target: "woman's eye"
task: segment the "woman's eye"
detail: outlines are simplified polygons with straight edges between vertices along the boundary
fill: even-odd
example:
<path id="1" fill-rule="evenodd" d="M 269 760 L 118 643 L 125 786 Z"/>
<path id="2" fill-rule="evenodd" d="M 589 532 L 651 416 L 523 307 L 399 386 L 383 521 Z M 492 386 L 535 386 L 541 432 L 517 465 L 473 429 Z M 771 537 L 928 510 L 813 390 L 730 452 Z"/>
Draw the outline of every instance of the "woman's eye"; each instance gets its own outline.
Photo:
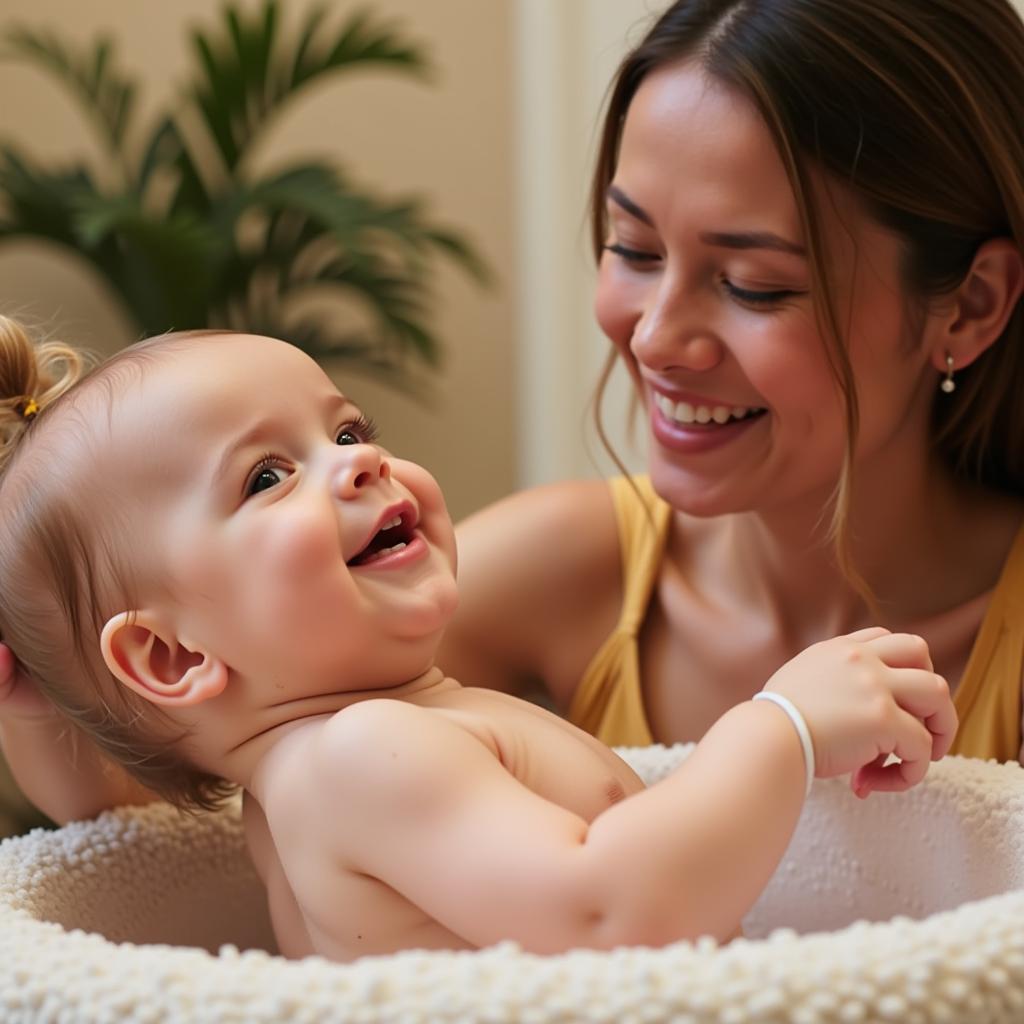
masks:
<path id="1" fill-rule="evenodd" d="M 729 294 L 734 298 L 745 304 L 766 306 L 775 305 L 785 300 L 804 293 L 789 289 L 761 290 L 751 290 L 740 288 L 725 280 L 724 285 Z"/>
<path id="2" fill-rule="evenodd" d="M 288 472 L 283 467 L 267 465 L 262 467 L 258 467 L 251 478 L 246 490 L 246 496 L 249 497 L 278 485 L 287 478 Z"/>
<path id="3" fill-rule="evenodd" d="M 634 264 L 649 264 L 661 261 L 661 258 L 659 254 L 630 248 L 617 243 L 609 243 L 604 246 L 605 250 L 618 256 L 626 262 Z"/>
<path id="4" fill-rule="evenodd" d="M 379 436 L 379 432 L 374 422 L 369 417 L 361 415 L 358 419 L 343 426 L 336 437 L 336 444 L 341 445 L 372 444 Z"/>

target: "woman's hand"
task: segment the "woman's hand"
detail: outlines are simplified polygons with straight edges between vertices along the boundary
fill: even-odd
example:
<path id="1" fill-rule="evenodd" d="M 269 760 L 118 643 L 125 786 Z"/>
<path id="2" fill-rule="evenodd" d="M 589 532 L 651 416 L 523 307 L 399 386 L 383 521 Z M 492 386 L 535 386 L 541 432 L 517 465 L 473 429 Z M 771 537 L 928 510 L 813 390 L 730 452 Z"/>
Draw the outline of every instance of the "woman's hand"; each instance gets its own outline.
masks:
<path id="1" fill-rule="evenodd" d="M 26 797 L 58 824 L 92 817 L 104 810 L 124 804 L 147 804 L 157 797 L 131 778 L 121 767 L 110 762 L 79 732 L 71 727 L 18 663 L 9 647 L 0 642 L 0 743 L 11 771 Z"/>
<path id="2" fill-rule="evenodd" d="M 0 718 L 37 721 L 51 717 L 56 713 L 54 707 L 38 690 L 27 674 L 18 663 L 9 647 L 0 642 Z"/>

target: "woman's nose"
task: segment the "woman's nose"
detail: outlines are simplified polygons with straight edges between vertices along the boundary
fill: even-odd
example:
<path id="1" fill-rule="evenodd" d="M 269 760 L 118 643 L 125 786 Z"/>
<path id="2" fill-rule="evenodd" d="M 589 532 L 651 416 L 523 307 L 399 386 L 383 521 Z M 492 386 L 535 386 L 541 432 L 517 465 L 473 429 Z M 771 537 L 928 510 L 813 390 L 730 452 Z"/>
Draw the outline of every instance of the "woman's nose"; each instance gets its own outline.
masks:
<path id="1" fill-rule="evenodd" d="M 337 497 L 344 499 L 354 498 L 365 489 L 381 481 L 391 480 L 391 469 L 389 461 L 379 448 L 371 444 L 339 445 L 332 480 L 333 490 Z"/>
<path id="2" fill-rule="evenodd" d="M 634 327 L 630 344 L 633 354 L 640 363 L 652 370 L 661 371 L 676 369 L 698 372 L 706 372 L 718 366 L 724 357 L 724 347 L 700 298 L 684 293 L 682 289 L 668 281 L 662 281 L 659 287 L 652 292 Z"/>

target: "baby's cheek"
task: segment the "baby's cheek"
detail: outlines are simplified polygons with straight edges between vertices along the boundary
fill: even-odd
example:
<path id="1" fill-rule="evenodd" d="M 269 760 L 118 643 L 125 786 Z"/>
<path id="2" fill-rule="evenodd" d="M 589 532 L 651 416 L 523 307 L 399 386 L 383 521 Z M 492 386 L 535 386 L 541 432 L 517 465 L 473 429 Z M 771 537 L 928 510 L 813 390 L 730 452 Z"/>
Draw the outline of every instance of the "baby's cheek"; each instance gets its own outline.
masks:
<path id="1" fill-rule="evenodd" d="M 264 531 L 254 541 L 254 553 L 258 552 L 257 558 L 282 584 L 291 578 L 308 581 L 316 569 L 321 571 L 344 563 L 337 526 L 334 522 L 327 528 L 322 520 L 311 517 L 290 517 L 287 522 L 277 523 L 273 529 Z"/>
<path id="2" fill-rule="evenodd" d="M 321 630 L 325 622 L 338 614 L 339 604 L 348 592 L 347 577 L 336 528 L 328 532 L 312 521 L 296 521 L 285 527 L 266 532 L 258 539 L 248 571 L 255 620 L 288 631 L 298 642 L 306 643 Z"/>

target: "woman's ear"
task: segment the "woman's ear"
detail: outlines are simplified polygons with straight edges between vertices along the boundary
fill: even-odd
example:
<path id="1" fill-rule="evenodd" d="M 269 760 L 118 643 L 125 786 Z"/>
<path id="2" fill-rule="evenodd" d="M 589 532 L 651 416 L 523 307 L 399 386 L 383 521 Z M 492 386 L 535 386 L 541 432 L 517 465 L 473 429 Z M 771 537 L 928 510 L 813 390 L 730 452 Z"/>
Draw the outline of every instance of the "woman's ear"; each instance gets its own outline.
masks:
<path id="1" fill-rule="evenodd" d="M 227 667 L 222 661 L 206 652 L 189 650 L 157 617 L 145 612 L 123 612 L 114 616 L 105 624 L 100 637 L 102 654 L 109 671 L 126 686 L 151 702 L 167 706 L 191 706 L 219 695 L 227 684 Z"/>
<path id="2" fill-rule="evenodd" d="M 1024 290 L 1024 259 L 1020 250 L 1009 238 L 995 238 L 987 241 L 979 247 L 968 273 L 934 322 L 935 328 L 931 340 L 931 362 L 941 372 L 961 369 L 971 364 L 1000 337 Z M 952 366 L 947 365 L 947 355 L 952 357 Z"/>

